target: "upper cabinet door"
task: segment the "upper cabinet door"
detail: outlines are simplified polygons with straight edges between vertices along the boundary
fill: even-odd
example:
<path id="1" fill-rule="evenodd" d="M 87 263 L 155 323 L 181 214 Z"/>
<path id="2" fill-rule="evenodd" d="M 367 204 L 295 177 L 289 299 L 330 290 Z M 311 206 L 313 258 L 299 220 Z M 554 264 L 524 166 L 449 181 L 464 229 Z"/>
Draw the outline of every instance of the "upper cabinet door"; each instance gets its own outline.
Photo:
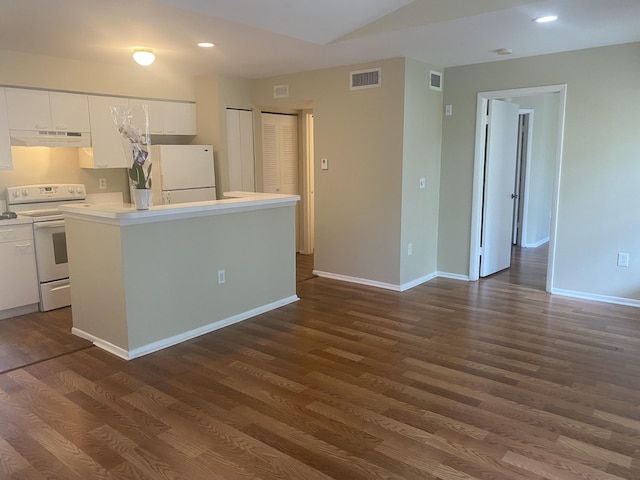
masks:
<path id="1" fill-rule="evenodd" d="M 0 87 L 0 171 L 5 170 L 10 170 L 13 168 L 12 163 L 12 154 L 10 146 L 10 138 L 8 124 L 8 117 L 7 115 L 5 89 Z"/>
<path id="2" fill-rule="evenodd" d="M 91 125 L 92 148 L 80 148 L 79 153 L 79 163 L 81 168 L 122 168 L 130 166 L 132 158 L 129 152 L 130 146 L 120 133 L 111 113 L 111 106 L 128 107 L 127 98 L 94 96 L 88 96 Z"/>
<path id="3" fill-rule="evenodd" d="M 168 135 L 196 135 L 196 117 L 195 104 L 182 102 L 162 102 L 164 125 L 164 133 Z"/>
<path id="4" fill-rule="evenodd" d="M 163 102 L 159 101 L 136 99 L 130 99 L 129 104 L 132 115 L 132 122 L 134 126 L 140 129 L 143 134 L 144 132 L 144 106 L 146 106 L 147 114 L 149 125 L 149 134 L 164 134 L 163 110 L 162 106 Z"/>
<path id="5" fill-rule="evenodd" d="M 6 93 L 7 109 L 9 120 L 9 128 L 17 130 L 52 130 L 49 100 L 49 91 L 7 88 Z"/>
<path id="6" fill-rule="evenodd" d="M 87 95 L 55 92 L 49 92 L 49 98 L 51 113 L 51 121 L 53 129 L 57 131 L 80 132 L 90 132 L 90 126 L 88 100 Z"/>

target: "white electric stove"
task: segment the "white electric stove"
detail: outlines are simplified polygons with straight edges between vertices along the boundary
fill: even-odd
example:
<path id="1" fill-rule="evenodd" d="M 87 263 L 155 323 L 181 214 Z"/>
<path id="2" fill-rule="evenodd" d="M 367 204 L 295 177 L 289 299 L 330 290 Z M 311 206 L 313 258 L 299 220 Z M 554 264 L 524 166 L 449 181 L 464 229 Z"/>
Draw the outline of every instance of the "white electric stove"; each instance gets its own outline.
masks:
<path id="1" fill-rule="evenodd" d="M 46 311 L 71 305 L 70 287 L 64 221 L 62 213 L 58 210 L 58 206 L 73 203 L 84 203 L 86 195 L 85 185 L 80 184 L 47 184 L 10 187 L 6 189 L 6 197 L 7 209 L 20 215 L 33 218 L 34 242 L 39 283 L 40 287 L 40 311 Z"/>

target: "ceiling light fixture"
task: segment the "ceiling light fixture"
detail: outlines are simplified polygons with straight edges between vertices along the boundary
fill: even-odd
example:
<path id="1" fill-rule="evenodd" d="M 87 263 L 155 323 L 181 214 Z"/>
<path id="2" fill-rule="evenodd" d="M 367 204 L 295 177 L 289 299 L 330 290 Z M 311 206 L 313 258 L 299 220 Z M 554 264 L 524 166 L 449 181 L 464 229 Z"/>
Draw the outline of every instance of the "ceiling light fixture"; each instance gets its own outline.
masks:
<path id="1" fill-rule="evenodd" d="M 210 42 L 201 42 L 197 44 L 197 46 L 205 48 L 210 48 L 215 46 L 215 44 Z"/>
<path id="2" fill-rule="evenodd" d="M 552 22 L 558 19 L 558 17 L 554 15 L 549 15 L 545 16 L 539 17 L 533 19 L 534 22 L 539 23 L 545 23 Z"/>
<path id="3" fill-rule="evenodd" d="M 134 48 L 133 53 L 133 57 L 134 61 L 140 65 L 145 66 L 151 65 L 155 60 L 155 55 L 153 49 L 143 48 Z"/>
<path id="4" fill-rule="evenodd" d="M 512 49 L 506 48 L 501 48 L 494 51 L 499 55 L 511 55 L 512 53 Z"/>

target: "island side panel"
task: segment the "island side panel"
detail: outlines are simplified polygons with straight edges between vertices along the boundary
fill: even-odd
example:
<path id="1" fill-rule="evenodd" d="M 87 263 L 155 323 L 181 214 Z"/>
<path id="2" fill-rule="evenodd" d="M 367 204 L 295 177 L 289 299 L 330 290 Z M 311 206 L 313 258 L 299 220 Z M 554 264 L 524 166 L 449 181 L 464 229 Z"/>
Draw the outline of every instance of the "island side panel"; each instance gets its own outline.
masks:
<path id="1" fill-rule="evenodd" d="M 261 210 L 143 224 L 122 226 L 122 245 L 130 351 L 191 331 L 199 329 L 295 296 L 295 206 L 281 206 Z M 218 273 L 221 269 L 225 271 L 225 283 L 219 284 Z"/>
<path id="2" fill-rule="evenodd" d="M 128 339 L 120 231 L 120 227 L 102 224 L 83 220 L 66 218 L 65 225 L 71 287 L 72 315 L 74 331 L 80 335 L 87 334 L 91 337 L 104 341 L 124 351 L 129 349 Z"/>

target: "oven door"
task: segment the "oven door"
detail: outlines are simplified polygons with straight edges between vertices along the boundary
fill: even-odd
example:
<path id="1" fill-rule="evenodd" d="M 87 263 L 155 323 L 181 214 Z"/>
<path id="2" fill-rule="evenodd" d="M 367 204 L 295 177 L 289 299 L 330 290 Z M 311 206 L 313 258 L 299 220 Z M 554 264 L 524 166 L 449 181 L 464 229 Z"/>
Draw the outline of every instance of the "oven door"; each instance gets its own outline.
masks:
<path id="1" fill-rule="evenodd" d="M 33 224 L 34 230 L 34 239 L 38 274 L 38 278 L 40 283 L 69 278 L 64 220 L 54 220 L 52 221 L 37 222 Z"/>

